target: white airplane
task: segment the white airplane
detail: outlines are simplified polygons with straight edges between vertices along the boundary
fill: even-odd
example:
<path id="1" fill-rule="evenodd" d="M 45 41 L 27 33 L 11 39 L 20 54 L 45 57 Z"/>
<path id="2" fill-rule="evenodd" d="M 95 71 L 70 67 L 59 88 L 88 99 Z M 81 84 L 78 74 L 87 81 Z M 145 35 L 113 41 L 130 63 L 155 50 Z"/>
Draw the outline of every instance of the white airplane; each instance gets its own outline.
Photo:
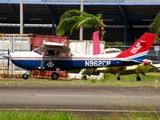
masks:
<path id="1" fill-rule="evenodd" d="M 27 71 L 32 70 L 49 70 L 56 71 L 52 73 L 51 78 L 56 81 L 59 77 L 59 73 L 58 75 L 59 70 L 70 70 L 74 69 L 93 68 L 105 67 L 124 66 L 133 65 L 142 63 L 151 46 L 155 39 L 157 35 L 155 34 L 150 33 L 146 33 L 138 40 L 128 49 L 122 52 L 115 56 L 115 55 L 110 54 L 106 55 L 102 54 L 94 55 L 84 55 L 74 54 L 73 56 L 71 49 L 69 48 L 63 44 L 51 42 L 47 42 L 43 43 L 43 45 L 33 50 L 34 51 L 24 52 L 20 51 L 20 52 L 11 53 L 7 56 L 2 57 L 9 58 L 15 65 L 24 69 L 26 69 L 26 73 L 25 72 L 22 76 L 23 79 L 28 79 L 28 73 Z"/>

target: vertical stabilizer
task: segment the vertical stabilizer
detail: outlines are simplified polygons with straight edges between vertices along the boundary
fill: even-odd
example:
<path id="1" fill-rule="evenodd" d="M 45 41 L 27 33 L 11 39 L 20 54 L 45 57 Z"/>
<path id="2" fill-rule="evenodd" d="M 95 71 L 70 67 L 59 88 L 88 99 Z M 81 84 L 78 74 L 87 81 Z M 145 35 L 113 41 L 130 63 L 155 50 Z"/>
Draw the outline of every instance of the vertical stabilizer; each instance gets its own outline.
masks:
<path id="1" fill-rule="evenodd" d="M 150 49 L 157 35 L 158 34 L 146 33 L 142 35 L 130 48 L 124 51 L 115 57 L 118 58 L 129 58 L 133 59 L 131 58 L 136 59 L 145 59 L 145 57 Z"/>

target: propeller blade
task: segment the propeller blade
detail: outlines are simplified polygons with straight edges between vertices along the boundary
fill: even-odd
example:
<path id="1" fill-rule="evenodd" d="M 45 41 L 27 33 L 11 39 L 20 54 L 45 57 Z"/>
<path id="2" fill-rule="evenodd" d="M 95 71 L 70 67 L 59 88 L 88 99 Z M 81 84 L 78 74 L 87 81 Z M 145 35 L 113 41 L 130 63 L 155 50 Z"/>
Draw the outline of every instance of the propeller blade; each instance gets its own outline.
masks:
<path id="1" fill-rule="evenodd" d="M 151 68 L 152 66 L 156 72 L 160 72 L 160 68 L 155 67 L 153 64 L 150 64 Z"/>

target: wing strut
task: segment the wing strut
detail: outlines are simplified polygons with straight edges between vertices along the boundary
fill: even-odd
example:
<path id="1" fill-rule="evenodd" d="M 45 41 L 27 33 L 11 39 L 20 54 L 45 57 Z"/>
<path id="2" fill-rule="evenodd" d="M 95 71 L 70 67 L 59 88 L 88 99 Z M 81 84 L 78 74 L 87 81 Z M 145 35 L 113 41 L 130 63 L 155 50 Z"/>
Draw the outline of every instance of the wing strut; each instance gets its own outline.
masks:
<path id="1" fill-rule="evenodd" d="M 40 66 L 40 67 L 37 68 L 41 70 L 46 69 L 42 66 L 44 65 L 44 61 L 46 53 L 46 51 L 48 50 L 44 49 L 43 56 Z"/>

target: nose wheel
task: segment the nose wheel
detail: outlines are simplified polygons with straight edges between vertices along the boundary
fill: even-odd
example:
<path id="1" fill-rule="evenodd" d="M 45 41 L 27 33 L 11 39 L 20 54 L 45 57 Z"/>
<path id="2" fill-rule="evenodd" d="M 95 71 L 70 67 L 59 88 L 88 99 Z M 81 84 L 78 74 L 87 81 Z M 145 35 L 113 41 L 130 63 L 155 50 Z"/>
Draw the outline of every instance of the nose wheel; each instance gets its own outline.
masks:
<path id="1" fill-rule="evenodd" d="M 51 78 L 54 80 L 58 80 L 59 76 L 59 74 L 55 72 L 54 71 L 51 75 Z"/>
<path id="2" fill-rule="evenodd" d="M 141 81 L 141 78 L 138 72 L 136 78 L 137 81 Z M 145 73 L 144 72 L 144 74 L 145 74 Z"/>
<path id="3" fill-rule="evenodd" d="M 22 77 L 24 80 L 28 79 L 28 74 L 24 73 L 22 76 Z"/>

